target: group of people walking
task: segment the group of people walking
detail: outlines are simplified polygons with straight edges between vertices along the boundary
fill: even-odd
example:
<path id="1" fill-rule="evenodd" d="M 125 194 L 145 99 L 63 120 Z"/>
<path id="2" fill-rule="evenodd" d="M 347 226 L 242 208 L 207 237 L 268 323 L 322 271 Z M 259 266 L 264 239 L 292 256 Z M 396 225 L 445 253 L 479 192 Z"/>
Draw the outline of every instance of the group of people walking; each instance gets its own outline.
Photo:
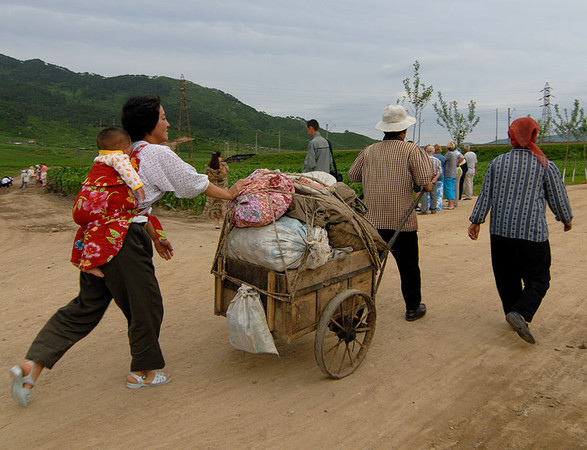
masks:
<path id="1" fill-rule="evenodd" d="M 45 163 L 41 163 L 34 166 L 31 166 L 27 169 L 22 169 L 20 175 L 21 183 L 20 188 L 27 188 L 38 186 L 46 186 L 47 176 L 47 167 Z"/>
<path id="2" fill-rule="evenodd" d="M 228 171 L 219 154 L 213 155 L 205 174 L 200 174 L 165 145 L 170 125 L 158 95 L 142 95 L 129 98 L 123 107 L 121 118 L 123 129 L 110 129 L 98 138 L 99 155 L 75 202 L 74 215 L 80 228 L 72 249 L 72 261 L 80 270 L 79 294 L 51 317 L 30 345 L 24 362 L 11 368 L 13 398 L 21 407 L 29 404 L 33 387 L 44 368 L 51 369 L 70 348 L 95 329 L 113 298 L 127 320 L 131 362 L 125 385 L 131 389 L 161 386 L 171 381 L 159 343 L 159 335 L 163 318 L 163 302 L 152 260 L 154 250 L 165 260 L 173 258 L 173 247 L 152 212 L 152 205 L 168 191 L 181 198 L 192 198 L 202 194 L 222 200 L 233 200 L 248 184 L 249 180 L 241 179 L 228 188 L 211 180 L 226 178 Z M 491 162 L 470 220 L 469 237 L 478 239 L 480 226 L 491 208 L 490 236 L 495 279 L 508 322 L 525 341 L 534 342 L 528 326 L 549 286 L 550 255 L 545 215 L 547 202 L 566 231 L 571 229 L 572 214 L 565 188 L 557 169 L 535 144 L 538 126 L 531 118 L 515 120 L 509 131 L 514 149 Z M 362 183 L 367 217 L 387 242 L 393 241 L 391 252 L 397 263 L 406 310 L 405 319 L 411 322 L 425 317 L 427 310 L 422 300 L 416 213 L 413 207 L 415 184 L 430 192 L 439 186 L 438 165 L 431 162 L 431 153 L 405 140 L 408 127 L 415 123 L 415 118 L 408 116 L 402 106 L 388 105 L 375 127 L 384 133 L 382 141 L 370 145 L 359 153 L 348 173 L 348 181 Z M 324 149 L 316 121 L 307 124 L 313 153 L 308 160 L 308 168 L 327 171 L 331 159 L 317 154 Z M 444 183 L 456 185 L 456 173 L 449 171 L 445 160 Z M 449 144 L 445 158 L 456 150 Z M 447 158 L 458 163 L 456 154 Z M 223 210 L 210 204 L 209 210 Z"/>
<path id="3" fill-rule="evenodd" d="M 539 125 L 530 117 L 514 120 L 508 132 L 513 146 L 510 152 L 498 157 L 490 163 L 471 216 L 468 234 L 472 240 L 478 240 L 480 227 L 491 209 L 490 236 L 492 261 L 495 281 L 507 321 L 525 342 L 536 343 L 528 327 L 549 288 L 551 259 L 546 220 L 546 204 L 553 211 L 557 220 L 563 223 L 563 231 L 572 229 L 572 212 L 565 186 L 556 165 L 548 160 L 536 143 Z M 366 216 L 375 226 L 383 239 L 391 243 L 391 252 L 397 262 L 401 283 L 401 290 L 406 307 L 405 318 L 409 321 L 419 320 L 427 313 L 426 305 L 422 303 L 417 222 L 414 206 L 415 187 L 423 190 L 421 214 L 433 213 L 442 209 L 444 195 L 447 201 L 446 210 L 455 209 L 464 192 L 465 200 L 473 199 L 473 180 L 477 170 L 477 157 L 466 144 L 462 154 L 454 142 L 447 143 L 445 155 L 439 145 L 422 147 L 405 140 L 408 127 L 415 123 L 416 119 L 407 115 L 401 105 L 387 105 L 383 111 L 382 118 L 374 127 L 384 133 L 383 140 L 363 149 L 351 166 L 348 175 L 349 182 L 362 183 L 364 198 L 367 209 Z M 319 161 L 320 136 L 314 122 L 308 122 L 308 132 L 311 137 L 306 160 Z M 326 162 L 318 170 L 328 171 L 329 167 Z M 323 155 L 322 161 L 329 160 Z"/>
<path id="4" fill-rule="evenodd" d="M 447 203 L 444 209 L 451 210 L 458 206 L 459 200 L 473 200 L 474 179 L 477 169 L 477 156 L 471 149 L 469 143 L 463 146 L 464 152 L 460 151 L 454 142 L 449 142 L 446 146 L 446 151 L 443 155 L 442 148 L 439 144 L 425 146 L 424 150 L 428 155 L 434 170 L 433 187 L 429 193 L 425 193 L 422 197 L 420 209 L 420 214 L 433 214 L 443 209 L 444 199 Z"/>

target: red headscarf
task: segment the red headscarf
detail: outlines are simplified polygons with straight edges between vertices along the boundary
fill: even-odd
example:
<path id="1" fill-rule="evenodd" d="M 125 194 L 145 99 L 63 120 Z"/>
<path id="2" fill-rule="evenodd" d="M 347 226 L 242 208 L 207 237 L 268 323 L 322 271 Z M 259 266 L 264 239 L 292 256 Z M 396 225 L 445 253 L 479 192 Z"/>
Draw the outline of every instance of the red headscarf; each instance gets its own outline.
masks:
<path id="1" fill-rule="evenodd" d="M 508 132 L 512 145 L 515 146 L 529 149 L 539 161 L 542 166 L 546 168 L 548 160 L 546 156 L 539 147 L 535 144 L 538 134 L 539 127 L 536 121 L 529 117 L 525 117 L 514 120 L 510 127 Z"/>

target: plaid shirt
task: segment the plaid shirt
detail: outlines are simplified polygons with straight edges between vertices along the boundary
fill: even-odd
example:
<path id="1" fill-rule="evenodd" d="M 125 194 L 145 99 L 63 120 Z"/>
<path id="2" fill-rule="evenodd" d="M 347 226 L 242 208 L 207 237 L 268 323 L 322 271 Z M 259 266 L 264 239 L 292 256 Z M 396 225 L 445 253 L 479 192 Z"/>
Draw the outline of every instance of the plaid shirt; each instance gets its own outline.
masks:
<path id="1" fill-rule="evenodd" d="M 366 218 L 371 221 L 376 228 L 381 229 L 397 230 L 414 200 L 413 191 L 414 183 L 420 186 L 428 184 L 434 176 L 434 171 L 427 154 L 420 148 L 414 144 L 398 140 L 385 140 L 366 147 L 358 156 L 351 166 L 348 176 L 350 182 L 362 182 L 365 202 L 367 209 Z M 417 219 L 413 210 L 401 231 L 417 231 Z"/>
<path id="2" fill-rule="evenodd" d="M 491 162 L 486 172 L 481 190 L 469 220 L 477 225 L 483 223 L 490 209 L 490 234 L 542 243 L 548 239 L 548 230 L 545 212 L 547 203 L 555 215 L 556 220 L 568 223 L 572 221 L 572 212 L 566 189 L 556 165 L 549 160 L 546 170 L 542 167 L 535 156 L 527 149 L 517 147 L 507 153 L 500 155 Z"/>

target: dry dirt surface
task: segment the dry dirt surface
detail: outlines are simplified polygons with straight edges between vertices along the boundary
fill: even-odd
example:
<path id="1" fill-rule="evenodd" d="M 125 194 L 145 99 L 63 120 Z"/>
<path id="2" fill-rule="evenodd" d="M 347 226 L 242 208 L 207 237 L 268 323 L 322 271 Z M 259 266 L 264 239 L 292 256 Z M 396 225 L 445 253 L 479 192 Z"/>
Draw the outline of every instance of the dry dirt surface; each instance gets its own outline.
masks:
<path id="1" fill-rule="evenodd" d="M 328 380 L 314 363 L 313 333 L 286 345 L 278 345 L 280 356 L 247 354 L 230 347 L 225 318 L 213 315 L 213 277 L 210 272 L 219 234 L 211 222 L 184 214 L 161 213 L 162 221 L 177 252 L 172 261 L 154 260 L 166 307 L 161 340 L 172 382 L 159 388 L 130 390 L 124 386 L 130 358 L 123 314 L 112 304 L 99 326 L 40 377 L 28 409 L 17 406 L 11 398 L 8 368 L 21 362 L 32 339 L 54 311 L 77 295 L 78 272 L 68 261 L 75 227 L 71 218 L 72 198 L 45 193 L 43 188 L 0 190 L 1 295 L 0 366 L 5 373 L 0 392 L 0 448 L 99 449 L 153 448 L 220 449 L 428 449 L 469 448 L 506 449 L 587 449 L 587 311 L 586 307 L 587 185 L 568 187 L 575 216 L 573 230 L 565 234 L 550 212 L 548 217 L 553 258 L 551 287 L 531 326 L 537 345 L 526 344 L 505 322 L 490 266 L 488 226 L 483 226 L 479 241 L 473 242 L 467 237 L 468 217 L 475 202 L 463 200 L 455 210 L 419 217 L 420 258 L 423 277 L 423 296 L 429 315 L 411 324 L 405 321 L 397 271 L 393 260 L 387 265 L 376 300 L 378 312 L 377 329 L 366 360 L 353 374 L 341 380 Z"/>

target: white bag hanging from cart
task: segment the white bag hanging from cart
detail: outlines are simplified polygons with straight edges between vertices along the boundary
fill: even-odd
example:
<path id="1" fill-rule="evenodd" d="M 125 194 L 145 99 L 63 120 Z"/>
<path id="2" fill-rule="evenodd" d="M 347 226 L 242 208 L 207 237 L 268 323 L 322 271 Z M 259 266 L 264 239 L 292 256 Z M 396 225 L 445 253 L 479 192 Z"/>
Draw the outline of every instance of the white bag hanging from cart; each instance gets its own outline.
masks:
<path id="1" fill-rule="evenodd" d="M 244 284 L 239 288 L 235 297 L 231 300 L 226 313 L 230 343 L 237 349 L 252 353 L 270 353 L 278 355 L 273 339 L 268 327 L 265 314 L 259 293 L 254 289 Z"/>

